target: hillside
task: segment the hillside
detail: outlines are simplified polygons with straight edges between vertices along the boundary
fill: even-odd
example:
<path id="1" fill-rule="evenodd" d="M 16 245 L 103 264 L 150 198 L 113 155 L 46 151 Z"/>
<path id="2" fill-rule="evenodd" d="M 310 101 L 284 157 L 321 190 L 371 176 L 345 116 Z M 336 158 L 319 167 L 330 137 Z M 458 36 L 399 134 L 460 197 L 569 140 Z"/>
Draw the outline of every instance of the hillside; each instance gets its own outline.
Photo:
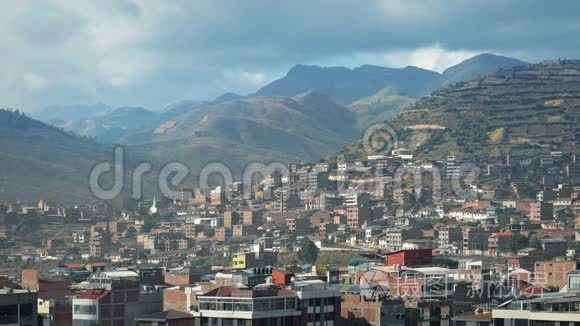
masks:
<path id="1" fill-rule="evenodd" d="M 362 131 L 367 127 L 379 121 L 388 120 L 395 116 L 404 108 L 413 104 L 416 100 L 412 98 L 400 95 L 396 91 L 389 87 L 386 87 L 377 93 L 365 98 L 356 101 L 347 106 L 356 115 L 357 128 Z"/>
<path id="2" fill-rule="evenodd" d="M 580 130 L 577 123 L 580 116 L 580 61 L 554 61 L 502 70 L 487 76 L 441 89 L 422 99 L 413 106 L 402 111 L 392 122 L 393 126 L 399 130 L 401 145 L 413 149 L 422 157 L 438 159 L 450 153 L 468 158 L 473 157 L 499 156 L 508 153 L 515 155 L 534 155 L 556 150 L 575 151 L 578 142 Z M 360 142 L 346 149 L 347 156 L 363 156 Z"/>
<path id="3" fill-rule="evenodd" d="M 263 97 L 247 98 L 199 107 L 188 113 L 165 122 L 153 129 L 133 134 L 124 138 L 123 142 L 160 159 L 172 158 L 191 163 L 197 168 L 205 162 L 216 160 L 224 161 L 237 168 L 248 162 L 256 160 L 263 161 L 315 160 L 325 156 L 339 149 L 346 143 L 359 137 L 354 124 L 354 115 L 349 110 L 330 101 L 326 96 L 313 92 L 308 92 L 291 98 L 279 97 Z"/>
<path id="4" fill-rule="evenodd" d="M 76 137 L 36 120 L 15 112 L 0 110 L 0 200 L 38 200 L 42 198 L 61 203 L 71 204 L 85 201 L 91 198 L 88 183 L 88 177 L 91 169 L 97 162 L 111 158 L 106 148 L 91 142 L 85 139 Z"/>

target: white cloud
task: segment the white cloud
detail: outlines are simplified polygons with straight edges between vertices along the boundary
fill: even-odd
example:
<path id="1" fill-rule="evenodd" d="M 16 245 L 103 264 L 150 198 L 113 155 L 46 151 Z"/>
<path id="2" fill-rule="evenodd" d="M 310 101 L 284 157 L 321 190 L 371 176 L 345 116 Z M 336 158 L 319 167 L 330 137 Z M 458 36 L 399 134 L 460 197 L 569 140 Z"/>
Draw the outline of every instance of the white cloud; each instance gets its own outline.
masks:
<path id="1" fill-rule="evenodd" d="M 577 57 L 580 46 L 571 40 L 580 32 L 577 16 L 580 2 L 569 1 L 556 7 L 536 0 L 473 1 L 449 0 L 445 2 L 393 0 L 373 0 L 363 3 L 351 0 L 303 1 L 299 0 L 280 3 L 265 1 L 179 0 L 159 1 L 127 0 L 78 1 L 58 0 L 35 1 L 27 0 L 8 0 L 0 2 L 0 51 L 4 59 L 0 64 L 0 89 L 3 94 L 2 105 L 10 104 L 25 110 L 34 110 L 49 104 L 69 104 L 102 101 L 116 105 L 120 103 L 150 107 L 179 98 L 206 99 L 225 91 L 251 93 L 274 77 L 283 75 L 283 70 L 299 63 L 333 64 L 333 58 L 338 58 L 339 64 L 351 67 L 367 63 L 388 66 L 414 65 L 440 71 L 480 51 L 507 55 L 517 53 L 519 58 L 530 62 L 544 59 Z M 50 92 L 37 91 L 50 86 Z M 24 77 L 28 71 L 37 76 Z M 37 90 L 31 97 L 30 92 L 33 88 Z"/>
<path id="2" fill-rule="evenodd" d="M 407 51 L 399 51 L 389 52 L 383 55 L 384 65 L 389 66 L 396 66 L 400 67 L 409 65 L 431 70 L 441 72 L 450 67 L 476 55 L 481 52 L 475 51 L 457 51 L 444 49 L 441 45 L 435 43 L 435 45 Z"/>
<path id="3" fill-rule="evenodd" d="M 26 72 L 22 74 L 22 79 L 24 83 L 26 88 L 31 91 L 38 91 L 43 90 L 47 87 L 49 83 L 47 79 L 44 77 L 38 74 L 30 72 Z"/>
<path id="4" fill-rule="evenodd" d="M 253 85 L 254 86 L 259 87 L 263 86 L 268 82 L 266 79 L 266 75 L 263 73 L 255 73 L 243 71 L 239 76 L 239 79 L 243 82 L 247 82 Z"/>

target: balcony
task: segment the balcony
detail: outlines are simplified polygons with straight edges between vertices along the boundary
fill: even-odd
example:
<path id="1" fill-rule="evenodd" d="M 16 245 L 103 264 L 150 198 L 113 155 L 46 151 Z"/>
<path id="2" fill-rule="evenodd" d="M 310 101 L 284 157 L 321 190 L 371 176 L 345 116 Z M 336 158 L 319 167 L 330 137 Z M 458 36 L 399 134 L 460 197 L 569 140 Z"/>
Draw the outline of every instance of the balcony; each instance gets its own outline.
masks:
<path id="1" fill-rule="evenodd" d="M 288 297 L 284 298 L 276 297 L 250 298 L 219 298 L 200 297 L 199 306 L 199 311 L 202 316 L 221 318 L 236 318 L 249 319 L 290 316 L 299 315 L 300 311 L 298 310 L 297 297 Z"/>

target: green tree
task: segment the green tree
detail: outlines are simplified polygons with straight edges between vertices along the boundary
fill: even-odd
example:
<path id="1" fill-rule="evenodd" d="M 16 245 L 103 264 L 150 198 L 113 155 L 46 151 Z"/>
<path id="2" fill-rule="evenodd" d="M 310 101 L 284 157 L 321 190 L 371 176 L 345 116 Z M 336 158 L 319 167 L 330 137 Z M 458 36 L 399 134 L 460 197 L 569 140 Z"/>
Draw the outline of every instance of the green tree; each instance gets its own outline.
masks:
<path id="1" fill-rule="evenodd" d="M 535 237 L 533 238 L 532 238 L 529 244 L 530 247 L 533 248 L 542 250 L 542 244 L 540 239 Z"/>
<path id="2" fill-rule="evenodd" d="M 305 237 L 302 242 L 298 256 L 301 262 L 305 264 L 314 264 L 318 258 L 319 250 L 318 248 L 313 241 L 308 238 Z"/>
<path id="3" fill-rule="evenodd" d="M 529 239 L 526 237 L 520 234 L 514 234 L 511 238 L 507 249 L 513 253 L 515 253 L 522 249 L 527 248 L 529 244 Z"/>
<path id="4" fill-rule="evenodd" d="M 156 224 L 159 218 L 158 212 L 154 214 L 144 216 L 144 220 L 143 231 L 146 232 L 150 232 L 150 231 Z"/>
<path id="5" fill-rule="evenodd" d="M 403 195 L 403 203 L 404 201 L 402 208 L 406 211 L 411 210 L 409 209 L 413 208 L 416 203 L 416 200 L 414 194 L 408 192 L 404 192 Z"/>

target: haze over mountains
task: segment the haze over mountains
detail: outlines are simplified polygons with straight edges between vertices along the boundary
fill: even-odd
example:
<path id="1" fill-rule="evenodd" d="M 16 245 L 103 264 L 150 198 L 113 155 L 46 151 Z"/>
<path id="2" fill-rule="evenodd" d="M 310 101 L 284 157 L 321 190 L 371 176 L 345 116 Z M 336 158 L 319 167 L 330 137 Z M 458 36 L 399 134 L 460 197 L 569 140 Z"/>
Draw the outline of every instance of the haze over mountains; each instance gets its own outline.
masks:
<path id="1" fill-rule="evenodd" d="M 254 95 L 263 96 L 292 96 L 310 90 L 314 90 L 327 95 L 336 102 L 343 105 L 347 105 L 366 97 L 372 96 L 386 87 L 390 88 L 402 96 L 413 98 L 419 98 L 444 85 L 460 81 L 470 80 L 479 76 L 495 72 L 501 68 L 511 67 L 526 64 L 525 62 L 515 59 L 488 54 L 481 54 L 449 68 L 441 74 L 436 72 L 411 66 L 400 68 L 389 68 L 377 66 L 367 65 L 352 69 L 341 67 L 325 67 L 298 65 L 292 68 L 283 78 L 276 80 L 257 91 Z"/>
<path id="2" fill-rule="evenodd" d="M 519 60 L 488 54 L 481 54 L 445 70 L 442 74 L 416 67 L 392 68 L 366 65 L 353 69 L 341 67 L 327 67 L 296 65 L 283 77 L 270 83 L 248 97 L 259 97 L 280 96 L 291 97 L 311 90 L 325 95 L 337 104 L 349 107 L 355 114 L 354 124 L 358 130 L 363 129 L 373 122 L 387 118 L 415 100 L 442 86 L 459 81 L 463 81 L 494 72 L 499 69 L 527 64 Z M 161 123 L 188 113 L 201 106 L 205 106 L 243 99 L 239 94 L 226 93 L 212 101 L 180 101 L 160 110 L 147 111 L 141 108 L 121 108 L 115 109 L 103 104 L 59 107 L 51 106 L 33 115 L 37 119 L 83 135 L 94 137 L 99 141 L 107 143 L 116 142 L 135 131 L 146 129 L 154 129 Z"/>
<path id="3" fill-rule="evenodd" d="M 292 97 L 256 97 L 197 107 L 188 113 L 166 122 L 152 130 L 147 130 L 127 136 L 120 141 L 146 151 L 157 157 L 176 157 L 180 160 L 197 164 L 215 160 L 227 162 L 234 168 L 239 168 L 244 164 L 255 160 L 268 161 L 286 161 L 290 159 L 306 159 L 315 160 L 330 154 L 358 137 L 358 133 L 352 123 L 355 115 L 346 108 L 330 101 L 327 96 L 314 92 L 309 92 Z"/>
<path id="4" fill-rule="evenodd" d="M 28 132 L 19 131 L 13 134 L 9 131 L 13 126 L 5 125 L 3 141 L 14 145 L 2 147 L 1 154 L 11 160 L 2 160 L 0 171 L 14 176 L 25 175 L 27 170 L 43 170 L 46 174 L 23 179 L 27 185 L 21 193 L 37 194 L 45 190 L 29 191 L 36 183 L 43 183 L 43 175 L 58 175 L 56 189 L 77 189 L 85 186 L 91 162 L 95 162 L 108 153 L 113 143 L 123 143 L 138 159 L 151 160 L 159 166 L 164 163 L 177 160 L 188 164 L 194 175 L 207 163 L 217 161 L 224 162 L 235 172 L 239 172 L 249 162 L 286 162 L 302 160 L 317 160 L 331 155 L 361 137 L 361 131 L 370 124 L 396 116 L 403 108 L 413 105 L 418 98 L 441 86 L 491 73 L 499 69 L 526 64 L 518 60 L 485 54 L 475 57 L 448 69 L 441 74 L 416 67 L 389 68 L 366 65 L 355 69 L 322 67 L 298 65 L 290 70 L 286 76 L 267 85 L 249 97 L 228 93 L 212 101 L 180 101 L 155 111 L 137 107 L 112 108 L 104 104 L 60 107 L 50 107 L 34 115 L 37 119 L 84 136 L 94 137 L 102 146 L 34 121 L 36 127 Z M 18 156 L 28 150 L 27 165 L 18 166 Z M 473 101 L 484 101 L 478 97 Z M 59 160 L 58 164 L 49 161 Z M 69 181 L 79 185 L 72 186 Z M 43 140 L 35 142 L 38 137 Z"/>

